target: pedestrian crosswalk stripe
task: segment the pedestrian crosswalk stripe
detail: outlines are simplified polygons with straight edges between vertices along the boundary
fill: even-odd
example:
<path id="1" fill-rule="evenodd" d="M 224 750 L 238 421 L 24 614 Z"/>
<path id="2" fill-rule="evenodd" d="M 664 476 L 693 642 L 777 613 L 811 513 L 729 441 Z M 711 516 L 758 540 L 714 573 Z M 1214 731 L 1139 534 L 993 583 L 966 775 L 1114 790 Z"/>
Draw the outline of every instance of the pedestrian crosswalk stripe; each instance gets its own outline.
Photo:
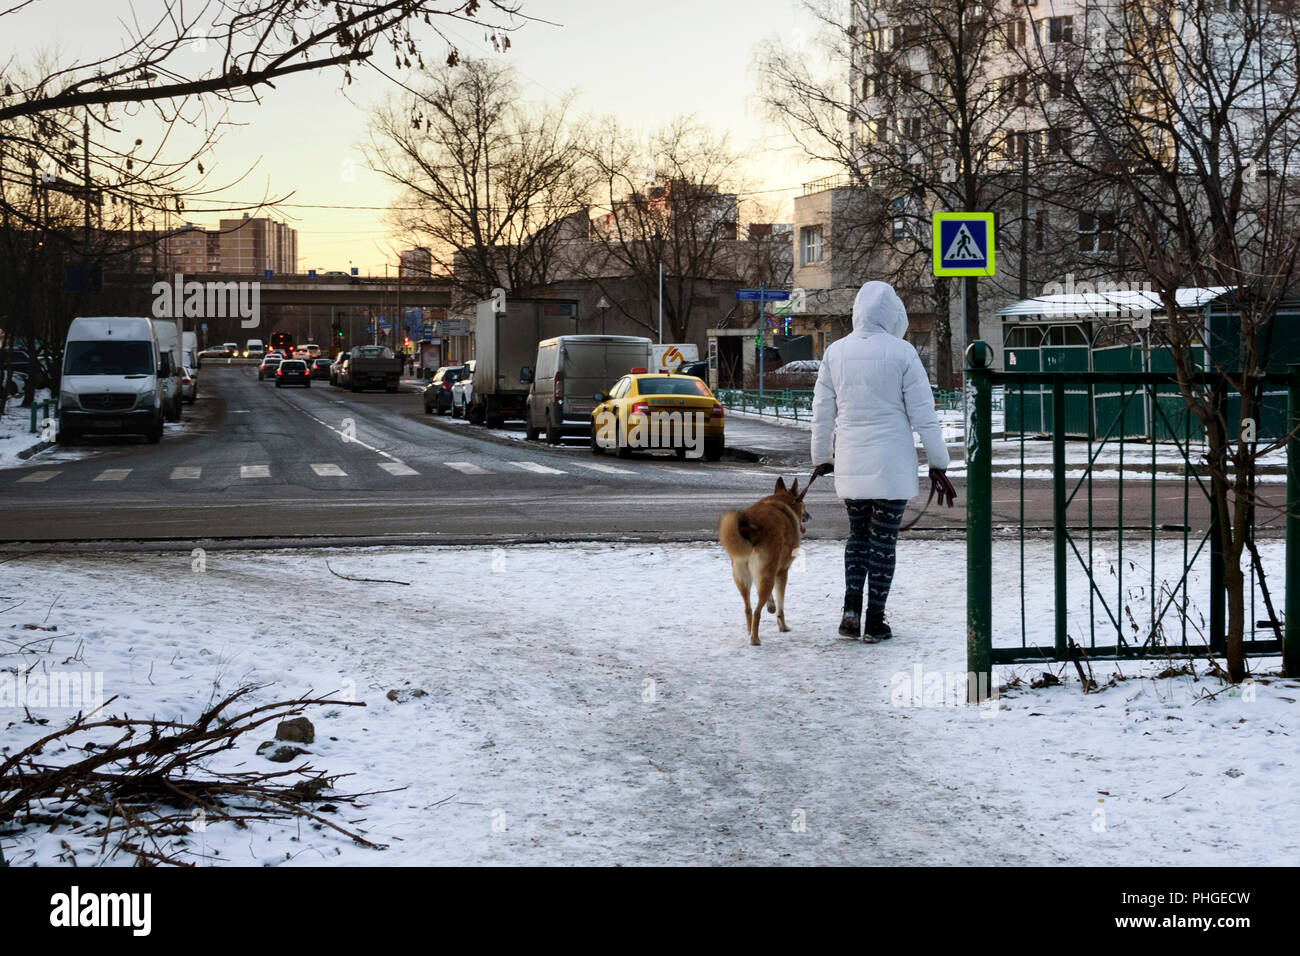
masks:
<path id="1" fill-rule="evenodd" d="M 468 475 L 482 475 L 490 473 L 486 470 L 469 462 L 457 461 L 450 461 L 445 463 L 449 467 Z"/>
<path id="2" fill-rule="evenodd" d="M 577 466 L 584 468 L 608 474 L 631 475 L 636 474 L 633 470 L 621 468 L 606 464 L 592 463 L 574 462 Z"/>
<path id="3" fill-rule="evenodd" d="M 181 466 L 173 468 L 170 476 L 172 480 L 183 479 L 198 479 L 201 475 L 201 467 L 191 466 Z"/>
<path id="4" fill-rule="evenodd" d="M 21 478 L 17 479 L 18 482 L 45 482 L 60 473 L 55 470 L 39 471 L 30 473 Z"/>
<path id="5" fill-rule="evenodd" d="M 548 467 L 535 462 L 527 461 L 517 461 L 509 463 L 517 468 L 537 474 L 550 475 L 561 475 L 566 473 L 564 471 Z"/>
<path id="6" fill-rule="evenodd" d="M 314 463 L 310 465 L 312 469 L 318 476 L 329 477 L 345 477 L 346 473 L 338 465 L 330 463 Z"/>
<path id="7" fill-rule="evenodd" d="M 394 476 L 410 476 L 419 474 L 416 470 L 400 462 L 387 462 L 379 462 L 380 467 Z"/>
<path id="8" fill-rule="evenodd" d="M 93 479 L 95 481 L 119 481 L 125 479 L 130 473 L 132 469 L 106 469 Z"/>
<path id="9" fill-rule="evenodd" d="M 269 465 L 242 465 L 240 469 L 240 479 L 259 478 L 269 478 L 270 474 Z"/>

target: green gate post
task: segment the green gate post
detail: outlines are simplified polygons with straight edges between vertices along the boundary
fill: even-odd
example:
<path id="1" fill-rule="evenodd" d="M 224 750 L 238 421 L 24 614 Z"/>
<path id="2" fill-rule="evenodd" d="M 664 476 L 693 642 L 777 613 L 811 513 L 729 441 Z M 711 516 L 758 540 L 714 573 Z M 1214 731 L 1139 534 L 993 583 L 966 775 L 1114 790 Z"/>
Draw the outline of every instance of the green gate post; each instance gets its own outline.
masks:
<path id="1" fill-rule="evenodd" d="M 1297 433 L 1300 428 L 1300 364 L 1288 364 L 1288 413 L 1285 577 L 1286 577 L 1284 646 L 1283 653 L 1283 675 L 1289 677 L 1300 677 L 1300 613 L 1300 546 L 1300 437 Z"/>
<path id="2" fill-rule="evenodd" d="M 1058 661 L 1067 659 L 1067 616 L 1066 593 L 1067 574 L 1066 523 L 1065 402 L 1065 375 L 1057 373 L 1052 377 L 1053 437 L 1053 525 L 1055 609 L 1055 649 Z"/>
<path id="3" fill-rule="evenodd" d="M 992 516 L 991 501 L 991 393 L 990 369 L 992 351 L 986 343 L 976 340 L 966 350 L 966 370 L 973 387 L 974 401 L 971 419 L 966 430 L 967 590 L 967 625 L 968 703 L 978 703 L 993 692 L 991 617 L 992 592 L 991 569 Z"/>

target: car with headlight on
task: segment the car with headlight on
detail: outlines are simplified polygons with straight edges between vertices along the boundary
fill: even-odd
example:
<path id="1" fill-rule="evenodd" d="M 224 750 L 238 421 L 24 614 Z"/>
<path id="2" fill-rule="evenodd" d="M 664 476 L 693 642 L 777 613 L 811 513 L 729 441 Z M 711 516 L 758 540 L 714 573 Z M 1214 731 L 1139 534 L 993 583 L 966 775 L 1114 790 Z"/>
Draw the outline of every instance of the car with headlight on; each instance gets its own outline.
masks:
<path id="1" fill-rule="evenodd" d="M 702 457 L 709 461 L 719 461 L 725 449 L 725 410 L 700 378 L 672 373 L 648 373 L 635 370 L 621 378 L 606 392 L 597 392 L 594 397 L 597 403 L 591 414 L 591 451 L 598 456 L 612 450 L 620 457 L 630 457 L 634 451 L 673 450 L 678 458 Z"/>

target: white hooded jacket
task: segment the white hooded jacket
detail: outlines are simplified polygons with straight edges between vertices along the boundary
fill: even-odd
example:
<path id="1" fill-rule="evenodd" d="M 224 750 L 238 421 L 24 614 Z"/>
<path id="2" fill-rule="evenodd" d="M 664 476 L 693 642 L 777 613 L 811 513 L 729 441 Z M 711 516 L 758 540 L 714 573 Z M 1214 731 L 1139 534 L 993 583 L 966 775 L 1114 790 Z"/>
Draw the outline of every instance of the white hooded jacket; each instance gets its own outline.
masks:
<path id="1" fill-rule="evenodd" d="M 853 307 L 853 334 L 831 344 L 826 350 L 815 385 L 811 447 L 813 465 L 833 461 L 837 495 L 845 499 L 909 499 L 918 493 L 918 463 L 912 431 L 920 434 L 930 467 L 946 469 L 950 461 L 934 406 L 934 397 L 925 369 L 914 347 L 902 338 L 909 324 L 903 303 L 888 283 L 872 280 L 861 287 Z"/>

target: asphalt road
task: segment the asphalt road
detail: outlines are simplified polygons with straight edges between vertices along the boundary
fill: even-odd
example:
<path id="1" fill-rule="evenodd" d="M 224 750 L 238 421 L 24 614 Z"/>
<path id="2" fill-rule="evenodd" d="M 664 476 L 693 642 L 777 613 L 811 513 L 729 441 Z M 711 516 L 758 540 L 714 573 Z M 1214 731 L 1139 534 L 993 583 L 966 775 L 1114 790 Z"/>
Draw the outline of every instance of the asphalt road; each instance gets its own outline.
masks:
<path id="1" fill-rule="evenodd" d="M 168 425 L 162 444 L 152 446 L 127 438 L 105 438 L 71 449 L 51 448 L 18 468 L 0 470 L 0 539 L 7 542 L 265 539 L 393 539 L 463 541 L 575 538 L 710 538 L 724 509 L 746 506 L 771 490 L 777 476 L 797 474 L 789 467 L 741 461 L 676 460 L 671 454 L 641 455 L 628 460 L 592 455 L 583 439 L 556 448 L 423 413 L 419 394 L 355 393 L 319 384 L 306 390 L 257 381 L 254 367 L 214 366 L 200 372 L 200 398 L 181 425 Z M 811 491 L 809 536 L 843 538 L 848 526 L 829 479 Z M 1034 528 L 1051 526 L 1051 483 L 1026 480 L 1025 523 Z M 995 481 L 994 514 L 999 525 L 1019 526 L 1021 502 L 1019 480 Z M 1183 524 L 1182 483 L 1164 481 L 1157 486 L 1157 512 L 1165 525 Z M 1145 526 L 1150 512 L 1150 487 L 1125 484 L 1124 525 Z M 929 508 L 916 531 L 964 528 L 963 487 L 958 479 L 959 507 L 951 511 Z M 1113 483 L 1094 484 L 1095 523 L 1115 526 L 1120 498 Z M 1189 525 L 1204 528 L 1206 509 L 1192 495 Z M 1082 498 L 1071 510 L 1071 521 L 1082 521 Z"/>

